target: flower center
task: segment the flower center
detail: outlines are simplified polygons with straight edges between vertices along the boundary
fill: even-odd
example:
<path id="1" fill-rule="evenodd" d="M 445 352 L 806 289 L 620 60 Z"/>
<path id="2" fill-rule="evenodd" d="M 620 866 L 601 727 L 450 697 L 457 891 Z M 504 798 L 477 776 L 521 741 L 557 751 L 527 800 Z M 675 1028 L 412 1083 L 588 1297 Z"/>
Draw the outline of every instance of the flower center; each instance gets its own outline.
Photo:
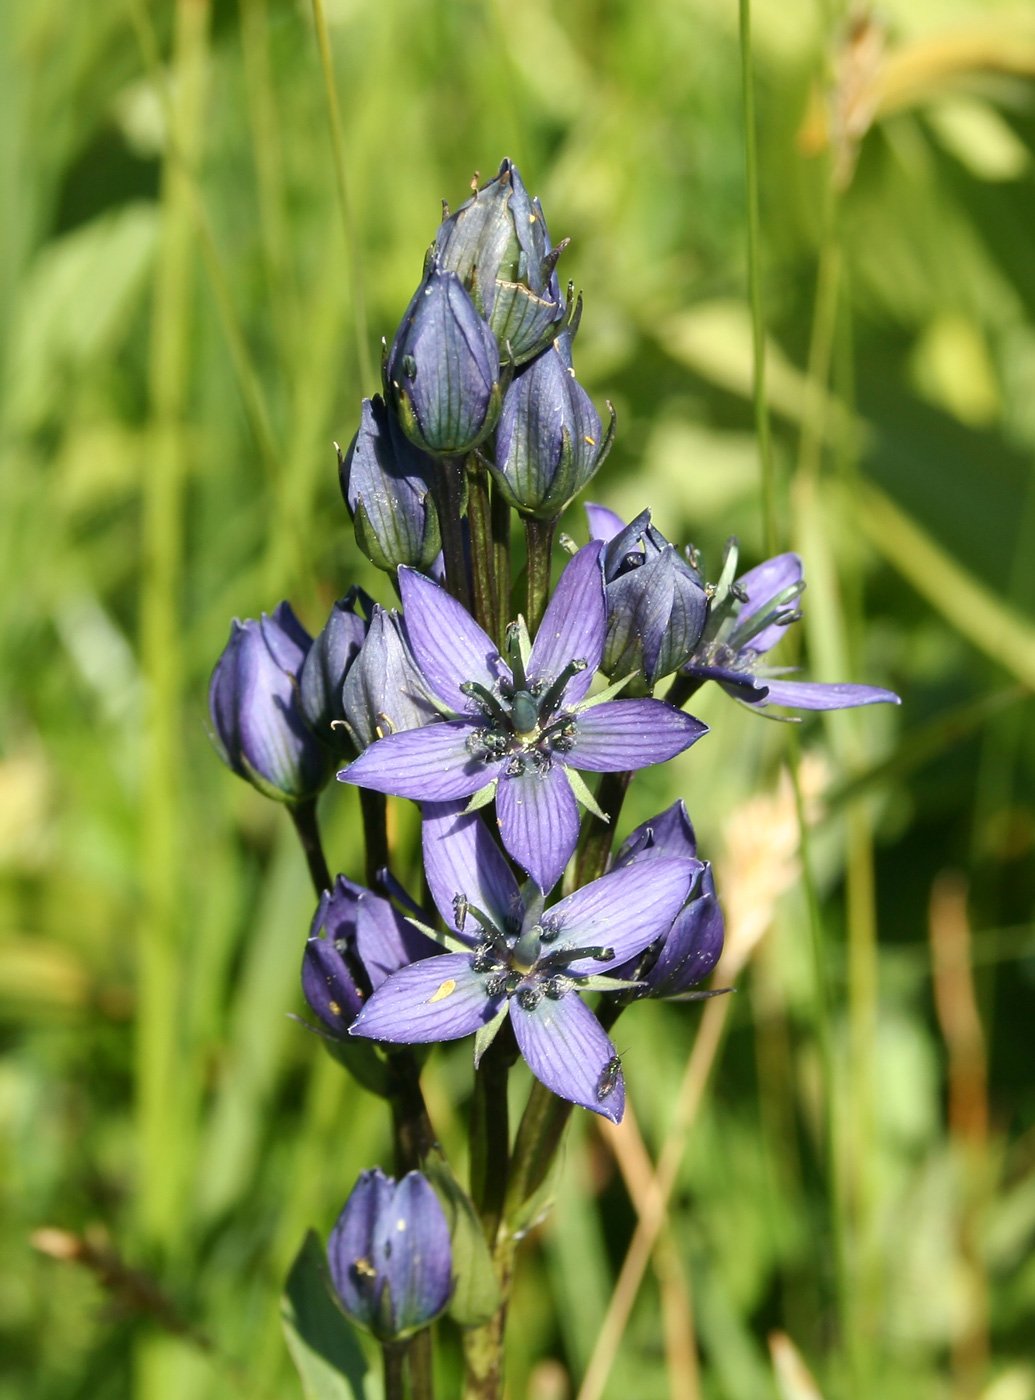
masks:
<path id="1" fill-rule="evenodd" d="M 575 715 L 563 708 L 564 691 L 572 678 L 588 667 L 585 659 L 576 658 L 548 685 L 541 681 L 527 682 L 521 667 L 515 667 L 515 684 L 501 683 L 496 694 L 477 681 L 466 681 L 460 688 L 481 713 L 485 723 L 470 736 L 467 746 L 472 755 L 487 763 L 496 763 L 507 759 L 507 776 L 518 776 L 527 772 L 546 772 L 551 765 L 554 754 L 563 754 L 572 748 L 577 733 Z"/>

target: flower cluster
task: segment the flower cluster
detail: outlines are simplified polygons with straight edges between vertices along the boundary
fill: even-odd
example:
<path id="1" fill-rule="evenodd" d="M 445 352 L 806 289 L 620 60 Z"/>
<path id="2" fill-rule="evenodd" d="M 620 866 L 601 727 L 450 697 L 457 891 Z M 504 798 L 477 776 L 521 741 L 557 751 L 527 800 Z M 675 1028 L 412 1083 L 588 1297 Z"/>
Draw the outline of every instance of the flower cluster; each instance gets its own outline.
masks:
<path id="1" fill-rule="evenodd" d="M 233 771 L 292 810 L 320 896 L 302 957 L 302 989 L 317 1031 L 364 1085 L 392 1100 L 397 1154 L 406 1166 L 435 1164 L 435 1186 L 412 1170 L 398 1184 L 375 1170 L 362 1176 L 329 1241 L 330 1276 L 345 1312 L 391 1348 L 449 1307 L 462 1323 L 477 1313 L 470 1273 L 500 1226 L 501 1201 L 479 1208 L 445 1170 L 420 1098 L 418 1055 L 404 1048 L 472 1037 L 479 1086 L 493 1085 L 504 1133 L 471 1149 L 501 1181 L 531 1179 L 530 1154 L 555 1152 L 568 1104 L 620 1121 L 627 1087 L 610 1028 L 627 1006 L 652 997 L 693 1000 L 721 957 L 724 928 L 711 865 L 699 857 L 694 829 L 681 801 L 635 829 L 612 856 L 613 834 L 627 785 L 639 770 L 678 758 L 708 732 L 683 706 L 708 679 L 751 706 L 826 710 L 898 700 L 890 690 L 788 679 L 767 657 L 800 612 L 803 571 L 797 555 L 781 554 L 738 576 L 737 543 L 729 544 L 716 582 L 707 581 L 696 553 L 671 545 L 645 510 L 628 523 L 600 504 L 587 506 L 589 541 L 569 550 L 551 590 L 559 516 L 599 469 L 613 438 L 574 372 L 573 349 L 582 304 L 556 277 L 560 252 L 514 166 L 505 160 L 497 176 L 443 222 L 428 252 L 421 280 L 383 357 L 381 392 L 363 401 L 353 441 L 339 457 L 339 479 L 359 549 L 394 581 L 399 609 L 381 605 L 353 586 L 311 639 L 286 602 L 258 621 L 237 622 L 211 679 L 210 708 L 217 749 Z M 333 774 L 361 792 L 368 885 L 328 872 L 320 843 L 315 799 Z M 392 876 L 385 796 L 421 804 L 422 906 Z M 538 1082 L 508 1163 L 506 1076 L 522 1058 Z M 514 517 L 524 532 L 524 562 L 511 563 Z M 458 1222 L 476 1220 L 457 1255 Z M 448 1226 L 436 1195 L 452 1202 Z"/>

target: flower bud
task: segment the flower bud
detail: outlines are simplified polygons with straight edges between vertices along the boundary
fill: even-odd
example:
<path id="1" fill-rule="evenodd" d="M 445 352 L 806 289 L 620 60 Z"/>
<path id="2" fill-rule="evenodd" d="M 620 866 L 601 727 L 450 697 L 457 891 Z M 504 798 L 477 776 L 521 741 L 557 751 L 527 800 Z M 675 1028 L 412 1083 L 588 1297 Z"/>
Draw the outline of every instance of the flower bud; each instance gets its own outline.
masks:
<path id="1" fill-rule="evenodd" d="M 385 366 L 386 392 L 406 437 L 422 451 L 435 455 L 459 455 L 471 450 L 491 431 L 500 410 L 499 352 L 494 338 L 456 274 L 432 266 L 412 299 L 397 332 Z"/>
<path id="2" fill-rule="evenodd" d="M 711 863 L 696 861 L 700 872 L 692 887 L 690 897 L 675 918 L 667 933 L 629 963 L 616 970 L 614 975 L 643 984 L 631 996 L 635 997 L 673 997 L 685 994 L 711 972 L 720 958 L 724 941 L 724 918 L 716 896 Z M 630 834 L 614 859 L 615 869 L 661 857 L 696 858 L 696 839 L 684 804 L 680 800 Z"/>
<path id="3" fill-rule="evenodd" d="M 479 190 L 460 209 L 445 218 L 436 238 L 432 254 L 437 265 L 458 275 L 496 337 L 502 358 L 520 364 L 532 358 L 557 335 L 563 324 L 577 317 L 577 306 L 569 318 L 569 308 L 561 294 L 555 268 L 567 241 L 553 249 L 539 200 L 530 198 L 515 166 L 505 158 L 495 179 Z"/>
<path id="4" fill-rule="evenodd" d="M 361 749 L 387 734 L 419 727 L 438 715 L 438 709 L 429 697 L 424 680 L 405 640 L 398 615 L 375 606 L 366 639 L 346 678 L 343 690 L 343 706 L 347 723 L 357 747 Z"/>
<path id="5" fill-rule="evenodd" d="M 338 753 L 349 753 L 351 747 L 332 726 L 344 719 L 342 692 L 345 678 L 363 643 L 374 603 L 362 589 L 354 587 L 333 605 L 327 622 L 313 642 L 302 666 L 299 689 L 302 713 L 314 733 Z"/>
<path id="6" fill-rule="evenodd" d="M 299 677 L 312 641 L 286 601 L 271 616 L 263 614 L 260 620 L 234 621 L 229 641 L 214 669 L 209 688 L 209 706 L 217 747 L 226 765 L 268 797 L 293 804 L 307 800 L 318 794 L 329 776 L 330 753 L 308 727 L 299 701 Z"/>
<path id="7" fill-rule="evenodd" d="M 517 373 L 505 396 L 495 436 L 495 462 L 489 464 L 507 502 L 522 513 L 545 519 L 555 519 L 575 495 L 586 485 L 609 452 L 614 433 L 614 412 L 605 436 L 602 432 L 601 421 L 588 395 L 576 380 L 572 365 L 570 333 L 565 332 L 535 359 Z"/>
<path id="8" fill-rule="evenodd" d="M 445 1309 L 452 1291 L 452 1261 L 449 1228 L 442 1208 L 426 1177 L 413 1170 L 398 1183 L 375 1168 L 360 1176 L 328 1240 L 328 1256 L 331 1278 L 344 1310 L 350 1319 L 386 1343 L 401 1340 L 431 1323 Z"/>
<path id="9" fill-rule="evenodd" d="M 660 680 L 677 669 L 690 657 L 703 631 L 708 607 L 707 595 L 697 572 L 651 523 L 649 511 L 645 511 L 610 537 L 603 555 L 608 618 L 608 630 L 602 669 L 610 678 L 620 678 L 637 671 L 643 678 L 635 688 L 649 690 Z M 612 514 L 594 506 L 587 508 L 594 537 L 607 517 L 621 525 Z"/>
<path id="10" fill-rule="evenodd" d="M 363 400 L 361 424 L 344 458 L 339 451 L 339 478 L 343 497 L 353 519 L 357 543 L 362 551 L 377 567 L 391 573 L 401 564 L 423 570 L 433 562 L 440 548 L 438 521 L 429 488 L 428 473 L 436 469 L 435 461 L 417 450 L 399 429 L 381 396 Z"/>

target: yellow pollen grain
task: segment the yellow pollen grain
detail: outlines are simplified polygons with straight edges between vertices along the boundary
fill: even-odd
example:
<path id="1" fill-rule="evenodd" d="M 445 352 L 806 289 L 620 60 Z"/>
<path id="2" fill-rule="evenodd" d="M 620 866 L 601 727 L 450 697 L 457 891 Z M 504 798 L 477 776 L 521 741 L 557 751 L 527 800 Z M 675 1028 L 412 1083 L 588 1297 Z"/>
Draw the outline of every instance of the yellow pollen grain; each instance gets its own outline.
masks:
<path id="1" fill-rule="evenodd" d="M 333 1000 L 329 1002 L 329 1008 L 333 1015 L 337 1016 L 341 1015 L 341 1008 L 339 1004 Z"/>
<path id="2" fill-rule="evenodd" d="M 457 984 L 455 979 L 446 979 L 429 999 L 429 1004 L 437 1002 L 446 998 L 454 992 Z"/>
<path id="3" fill-rule="evenodd" d="M 595 445 L 595 438 L 587 434 L 588 435 L 584 435 L 584 442 L 588 445 Z"/>
<path id="4" fill-rule="evenodd" d="M 369 1278 L 376 1277 L 376 1270 L 369 1260 L 361 1257 L 355 1261 L 354 1268 L 356 1273 L 362 1277 Z"/>

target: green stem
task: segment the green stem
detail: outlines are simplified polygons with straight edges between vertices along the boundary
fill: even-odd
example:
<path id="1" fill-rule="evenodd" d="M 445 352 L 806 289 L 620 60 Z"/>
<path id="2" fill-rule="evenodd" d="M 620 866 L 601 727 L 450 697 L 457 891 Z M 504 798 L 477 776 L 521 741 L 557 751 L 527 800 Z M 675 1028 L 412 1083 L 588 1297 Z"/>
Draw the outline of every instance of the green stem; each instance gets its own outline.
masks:
<path id="1" fill-rule="evenodd" d="M 530 634 L 534 637 L 542 618 L 549 595 L 551 579 L 551 556 L 556 520 L 547 521 L 526 517 L 524 521 L 527 547 L 527 622 Z"/>
<path id="2" fill-rule="evenodd" d="M 412 1337 L 408 1344 L 408 1365 L 412 1400 L 432 1400 L 434 1390 L 433 1373 L 432 1333 L 430 1328 L 425 1328 Z"/>
<path id="3" fill-rule="evenodd" d="M 462 458 L 442 458 L 430 475 L 430 486 L 438 517 L 445 565 L 446 583 L 449 592 L 470 612 L 471 603 L 463 536 L 462 521 L 465 505 L 464 494 L 464 464 Z"/>
<path id="4" fill-rule="evenodd" d="M 290 814 L 303 849 L 314 888 L 318 896 L 331 888 L 332 881 L 322 845 L 316 810 L 316 800 L 314 799 L 289 808 Z"/>
<path id="5" fill-rule="evenodd" d="M 509 1025 L 504 1025 L 497 1038 L 486 1052 L 475 1076 L 470 1125 L 471 1179 L 471 1195 L 480 1215 L 486 1239 L 491 1249 L 495 1244 L 502 1216 L 507 1184 L 509 1148 L 509 1122 L 507 1092 L 509 1071 L 514 1058 L 514 1047 L 508 1043 Z"/>
<path id="6" fill-rule="evenodd" d="M 701 678 L 684 674 L 676 674 L 669 689 L 664 698 L 666 703 L 681 710 L 704 683 Z"/>
<path id="7" fill-rule="evenodd" d="M 437 1143 L 420 1087 L 420 1068 L 412 1050 L 403 1048 L 389 1051 L 387 1057 L 391 1078 L 389 1093 L 392 1112 L 396 1168 L 402 1174 L 410 1170 L 419 1169 Z"/>
<path id="8" fill-rule="evenodd" d="M 387 834 L 387 802 L 384 795 L 365 788 L 359 788 L 359 799 L 365 839 L 365 877 L 368 886 L 372 888 L 376 885 L 379 871 L 387 867 L 389 862 L 389 850 Z"/>
<path id="9" fill-rule="evenodd" d="M 398 1343 L 383 1343 L 382 1348 L 385 1400 L 406 1400 L 405 1371 L 406 1348 Z"/>
<path id="10" fill-rule="evenodd" d="M 739 0 L 739 15 L 743 111 L 745 131 L 745 172 L 748 228 L 748 277 L 753 333 L 754 406 L 760 458 L 764 535 L 767 555 L 776 554 L 778 534 L 776 515 L 775 480 L 765 385 L 765 336 L 761 292 L 760 228 L 757 141 L 752 72 L 750 0 Z"/>
<path id="11" fill-rule="evenodd" d="M 603 875 L 606 870 L 614 839 L 615 826 L 633 773 L 627 772 L 603 774 L 597 796 L 598 804 L 611 820 L 603 822 L 592 814 L 588 815 L 576 858 L 574 886 L 580 888 Z"/>
<path id="12" fill-rule="evenodd" d="M 495 572 L 495 559 L 488 470 L 475 453 L 470 453 L 466 460 L 473 596 L 475 619 L 484 630 L 498 642 L 502 641 L 498 634 L 499 613 Z"/>
<path id="13" fill-rule="evenodd" d="M 511 508 L 494 482 L 491 489 L 491 517 L 494 559 L 494 574 L 496 582 L 498 615 L 498 634 L 496 640 L 502 646 L 507 625 L 514 616 L 511 597 L 511 558 L 510 551 L 511 529 Z"/>

